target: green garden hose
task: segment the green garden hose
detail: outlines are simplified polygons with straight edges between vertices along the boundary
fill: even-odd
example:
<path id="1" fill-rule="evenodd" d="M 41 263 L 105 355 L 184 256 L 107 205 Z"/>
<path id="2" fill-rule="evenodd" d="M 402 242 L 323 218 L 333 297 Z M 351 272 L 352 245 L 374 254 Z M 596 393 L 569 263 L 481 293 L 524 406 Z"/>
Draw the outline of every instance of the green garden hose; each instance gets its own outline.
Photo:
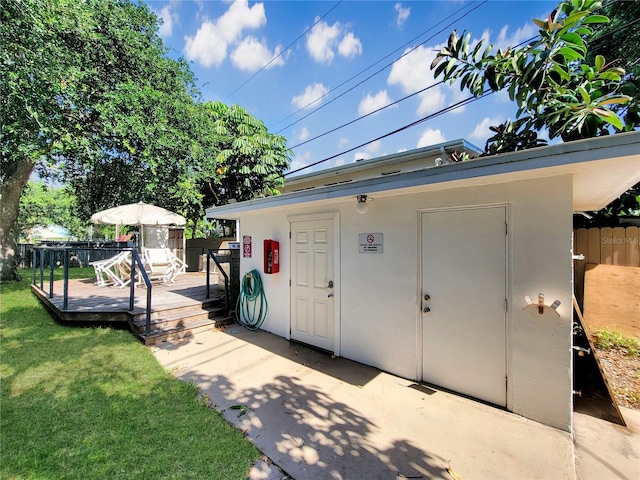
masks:
<path id="1" fill-rule="evenodd" d="M 236 321 L 250 330 L 258 330 L 266 318 L 268 308 L 268 304 L 259 272 L 255 269 L 250 272 L 245 274 L 241 282 L 239 294 L 236 309 Z"/>

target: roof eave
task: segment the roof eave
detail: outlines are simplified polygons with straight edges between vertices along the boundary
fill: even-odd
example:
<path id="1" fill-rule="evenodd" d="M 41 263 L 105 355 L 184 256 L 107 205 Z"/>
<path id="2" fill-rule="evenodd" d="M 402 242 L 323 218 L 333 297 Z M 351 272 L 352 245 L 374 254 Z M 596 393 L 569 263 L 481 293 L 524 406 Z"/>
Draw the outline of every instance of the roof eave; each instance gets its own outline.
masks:
<path id="1" fill-rule="evenodd" d="M 360 161 L 346 165 L 334 167 L 311 173 L 298 175 L 291 177 L 286 180 L 286 185 L 290 186 L 315 180 L 329 179 L 336 176 L 353 172 L 366 170 L 413 159 L 423 157 L 435 156 L 440 155 L 444 152 L 448 154 L 462 150 L 472 155 L 478 155 L 482 152 L 477 147 L 463 139 L 455 140 L 413 150 L 400 152 L 372 159 Z"/>
<path id="2" fill-rule="evenodd" d="M 478 184 L 486 184 L 510 174 L 511 178 L 569 174 L 578 169 L 576 165 L 596 161 L 607 161 L 607 155 L 622 157 L 635 157 L 640 163 L 640 155 L 638 147 L 640 143 L 640 131 L 605 137 L 600 137 L 488 157 L 460 163 L 431 167 L 415 171 L 357 181 L 353 183 L 314 188 L 280 195 L 210 208 L 206 210 L 207 218 L 237 218 L 242 214 L 268 208 L 275 208 L 310 202 L 323 201 L 364 194 L 370 195 L 380 192 L 456 182 L 474 181 Z M 629 176 L 627 182 L 611 189 L 611 193 L 606 198 L 606 202 L 616 198 L 627 188 L 640 180 L 640 167 L 636 176 Z M 580 202 L 576 205 L 574 200 L 574 210 L 596 210 L 607 204 L 600 206 L 603 200 L 596 202 Z"/>

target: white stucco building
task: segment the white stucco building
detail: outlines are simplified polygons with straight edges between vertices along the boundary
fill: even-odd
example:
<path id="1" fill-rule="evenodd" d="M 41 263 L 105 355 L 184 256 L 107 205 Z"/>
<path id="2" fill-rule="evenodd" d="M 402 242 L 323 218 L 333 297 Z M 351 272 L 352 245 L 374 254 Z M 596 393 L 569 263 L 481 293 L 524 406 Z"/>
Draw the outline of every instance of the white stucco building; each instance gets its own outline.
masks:
<path id="1" fill-rule="evenodd" d="M 446 163 L 452 151 L 474 151 L 464 140 L 351 164 L 289 179 L 283 195 L 207 209 L 207 218 L 239 219 L 239 240 L 251 241 L 251 256 L 241 257 L 241 273 L 260 270 L 270 310 L 262 328 L 286 338 L 300 341 L 403 377 L 437 385 L 502 407 L 529 418 L 565 430 L 572 430 L 572 216 L 575 211 L 599 210 L 640 180 L 640 131 L 453 163 Z M 263 274 L 263 239 L 279 240 L 280 273 Z M 536 303 L 541 292 L 547 307 L 527 306 L 526 296 Z M 358 207 L 361 195 L 366 195 L 366 202 Z M 561 304 L 555 309 L 548 307 L 556 300 Z"/>

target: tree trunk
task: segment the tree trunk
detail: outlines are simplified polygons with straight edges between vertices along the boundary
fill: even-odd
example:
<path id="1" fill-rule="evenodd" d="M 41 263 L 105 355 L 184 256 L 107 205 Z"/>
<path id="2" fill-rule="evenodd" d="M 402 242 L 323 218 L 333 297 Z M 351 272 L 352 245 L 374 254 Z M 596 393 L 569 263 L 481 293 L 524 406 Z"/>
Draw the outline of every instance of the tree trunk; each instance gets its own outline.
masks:
<path id="1" fill-rule="evenodd" d="M 9 174 L 0 188 L 0 283 L 20 280 L 17 270 L 18 265 L 16 255 L 17 242 L 19 231 L 17 225 L 21 193 L 26 185 L 35 166 L 33 162 L 26 159 L 19 159 L 13 164 L 14 168 Z"/>

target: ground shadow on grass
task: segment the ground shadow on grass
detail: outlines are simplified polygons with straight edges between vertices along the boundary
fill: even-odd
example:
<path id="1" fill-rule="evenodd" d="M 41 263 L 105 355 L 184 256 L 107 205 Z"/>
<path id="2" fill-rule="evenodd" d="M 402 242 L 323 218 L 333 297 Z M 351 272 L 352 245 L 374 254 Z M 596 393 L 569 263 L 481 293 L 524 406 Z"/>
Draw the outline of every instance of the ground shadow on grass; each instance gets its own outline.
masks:
<path id="1" fill-rule="evenodd" d="M 197 399 L 195 387 L 171 379 L 142 345 L 127 340 L 125 332 L 103 331 L 94 335 L 49 327 L 48 331 L 32 340 L 25 330 L 20 336 L 27 344 L 3 346 L 2 365 L 2 455 L 0 478 L 146 478 L 204 478 L 241 479 L 258 454 L 243 438 Z"/>
<path id="2" fill-rule="evenodd" d="M 445 469 L 446 459 L 430 455 L 407 441 L 396 439 L 380 448 L 375 439 L 380 433 L 379 427 L 352 407 L 334 399 L 329 393 L 294 376 L 278 376 L 272 381 L 255 388 L 245 389 L 240 393 L 231 380 L 225 376 L 208 377 L 195 374 L 187 374 L 182 379 L 198 384 L 209 397 L 212 405 L 222 410 L 227 420 L 245 432 L 254 443 L 281 468 L 297 480 L 314 479 L 344 479 L 449 478 Z"/>

